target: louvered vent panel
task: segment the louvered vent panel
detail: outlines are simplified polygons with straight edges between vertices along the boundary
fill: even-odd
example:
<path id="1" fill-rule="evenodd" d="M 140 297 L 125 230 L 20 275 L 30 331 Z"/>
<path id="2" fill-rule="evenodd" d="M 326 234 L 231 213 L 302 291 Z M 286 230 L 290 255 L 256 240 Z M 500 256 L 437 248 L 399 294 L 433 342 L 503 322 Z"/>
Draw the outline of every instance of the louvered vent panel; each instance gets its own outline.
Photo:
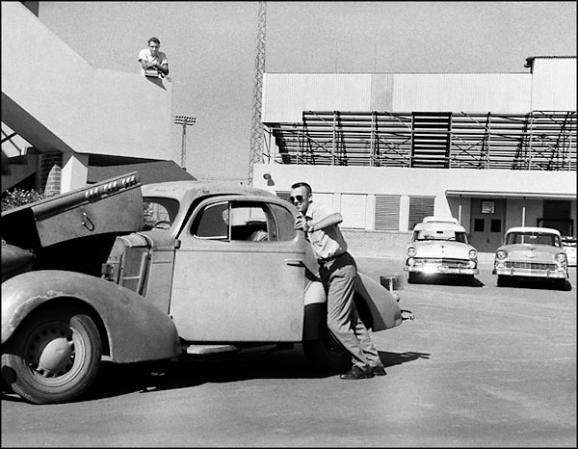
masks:
<path id="1" fill-rule="evenodd" d="M 399 230 L 399 219 L 400 197 L 399 195 L 376 195 L 375 202 L 376 200 L 375 209 L 375 230 L 393 230 L 395 231 Z"/>
<path id="2" fill-rule="evenodd" d="M 412 230 L 417 223 L 421 223 L 424 217 L 434 215 L 434 197 L 413 196 L 409 198 L 409 214 L 408 229 Z"/>

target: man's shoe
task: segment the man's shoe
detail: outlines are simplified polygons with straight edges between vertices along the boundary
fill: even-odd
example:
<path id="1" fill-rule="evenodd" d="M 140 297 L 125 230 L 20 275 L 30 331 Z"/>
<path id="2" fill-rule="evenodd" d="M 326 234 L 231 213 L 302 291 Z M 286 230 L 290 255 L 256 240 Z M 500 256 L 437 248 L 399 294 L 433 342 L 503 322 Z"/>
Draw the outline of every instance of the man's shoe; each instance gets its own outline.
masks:
<path id="1" fill-rule="evenodd" d="M 387 374 L 385 370 L 383 365 L 378 365 L 380 366 L 375 366 L 371 368 L 372 373 L 377 376 L 384 376 Z"/>
<path id="2" fill-rule="evenodd" d="M 362 370 L 362 369 L 356 366 L 353 366 L 350 371 L 340 375 L 341 379 L 351 380 L 355 380 L 369 378 L 373 377 L 374 375 L 371 369 Z"/>

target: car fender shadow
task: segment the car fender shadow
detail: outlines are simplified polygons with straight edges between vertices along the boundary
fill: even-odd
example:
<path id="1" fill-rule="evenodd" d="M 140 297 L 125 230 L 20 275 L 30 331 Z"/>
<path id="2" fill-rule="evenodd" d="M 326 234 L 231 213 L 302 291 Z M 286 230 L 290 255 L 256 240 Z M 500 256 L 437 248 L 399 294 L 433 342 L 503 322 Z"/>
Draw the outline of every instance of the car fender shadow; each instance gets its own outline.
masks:
<path id="1" fill-rule="evenodd" d="M 407 362 L 414 361 L 420 359 L 424 359 L 429 360 L 431 354 L 427 353 L 413 352 L 414 351 L 399 353 L 378 351 L 379 356 L 385 368 L 392 366 L 402 364 Z"/>

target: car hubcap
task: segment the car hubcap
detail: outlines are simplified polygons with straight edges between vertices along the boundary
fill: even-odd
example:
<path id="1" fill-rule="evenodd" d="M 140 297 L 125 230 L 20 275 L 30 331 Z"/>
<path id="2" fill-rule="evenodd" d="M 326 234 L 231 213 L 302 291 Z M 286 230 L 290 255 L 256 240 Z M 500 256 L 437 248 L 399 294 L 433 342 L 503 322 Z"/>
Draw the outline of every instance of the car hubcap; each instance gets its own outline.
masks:
<path id="1" fill-rule="evenodd" d="M 63 376 L 66 377 L 73 376 L 75 371 L 75 361 L 79 347 L 82 353 L 82 345 L 79 341 L 79 339 L 70 328 L 63 323 L 48 323 L 38 328 L 31 334 L 26 347 L 26 361 L 29 367 L 36 377 L 49 381 L 58 379 L 64 380 Z"/>

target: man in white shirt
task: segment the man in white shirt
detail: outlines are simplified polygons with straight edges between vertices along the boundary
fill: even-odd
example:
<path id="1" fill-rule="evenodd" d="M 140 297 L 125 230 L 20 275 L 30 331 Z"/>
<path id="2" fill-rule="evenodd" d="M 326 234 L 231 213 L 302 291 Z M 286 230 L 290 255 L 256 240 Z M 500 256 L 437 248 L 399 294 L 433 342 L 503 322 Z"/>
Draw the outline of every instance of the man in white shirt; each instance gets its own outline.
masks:
<path id="1" fill-rule="evenodd" d="M 151 37 L 148 41 L 148 47 L 140 51 L 139 54 L 138 59 L 141 64 L 142 72 L 145 75 L 151 72 L 156 72 L 160 77 L 168 75 L 169 71 L 167 58 L 165 53 L 159 51 L 160 45 L 159 39 L 155 37 Z"/>
<path id="2" fill-rule="evenodd" d="M 352 370 L 340 375 L 341 379 L 363 379 L 386 374 L 377 350 L 371 338 L 371 334 L 359 317 L 354 301 L 355 287 L 354 287 L 357 269 L 354 259 L 347 251 L 347 245 L 338 226 L 342 221 L 342 216 L 330 208 L 312 201 L 312 188 L 308 183 L 301 182 L 291 185 L 290 201 L 296 206 L 300 214 L 296 219 L 295 227 L 304 231 L 320 266 L 319 273 L 327 294 L 327 323 L 330 330 L 341 343 L 352 355 Z"/>

